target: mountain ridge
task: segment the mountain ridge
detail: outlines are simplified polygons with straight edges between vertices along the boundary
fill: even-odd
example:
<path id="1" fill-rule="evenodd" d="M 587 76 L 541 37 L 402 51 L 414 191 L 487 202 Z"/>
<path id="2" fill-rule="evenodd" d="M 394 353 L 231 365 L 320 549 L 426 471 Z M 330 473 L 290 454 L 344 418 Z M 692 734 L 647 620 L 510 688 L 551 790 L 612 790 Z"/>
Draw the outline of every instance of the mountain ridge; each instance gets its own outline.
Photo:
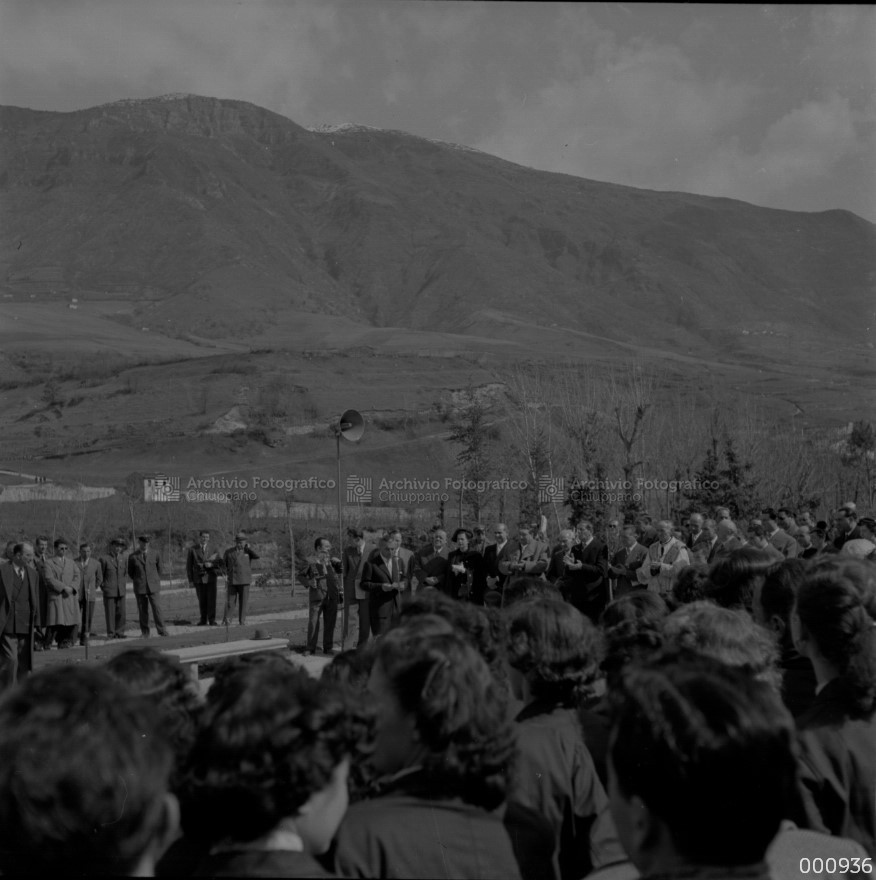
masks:
<path id="1" fill-rule="evenodd" d="M 0 179 L 4 228 L 15 229 L 0 246 L 2 288 L 13 297 L 107 297 L 133 304 L 129 320 L 169 334 L 192 324 L 207 338 L 259 338 L 283 315 L 319 313 L 346 317 L 366 325 L 491 335 L 521 321 L 531 326 L 533 343 L 553 325 L 681 352 L 723 351 L 744 358 L 756 334 L 796 335 L 803 345 L 868 345 L 873 339 L 872 294 L 876 277 L 876 225 L 839 208 L 812 214 L 757 207 L 738 200 L 641 189 L 526 168 L 468 147 L 351 123 L 325 130 L 311 129 L 248 102 L 174 94 L 147 99 L 126 99 L 67 113 L 0 107 Z"/>

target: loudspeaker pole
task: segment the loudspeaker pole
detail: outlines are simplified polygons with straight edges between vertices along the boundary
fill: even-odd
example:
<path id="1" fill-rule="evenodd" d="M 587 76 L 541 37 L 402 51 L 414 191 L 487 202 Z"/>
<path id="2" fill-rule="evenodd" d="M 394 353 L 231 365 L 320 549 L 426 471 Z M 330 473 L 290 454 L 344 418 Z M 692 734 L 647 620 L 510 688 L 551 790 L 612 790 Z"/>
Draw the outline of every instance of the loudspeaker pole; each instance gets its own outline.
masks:
<path id="1" fill-rule="evenodd" d="M 343 522 L 341 458 L 340 451 L 342 437 L 350 442 L 357 442 L 361 437 L 364 431 L 364 420 L 360 413 L 354 410 L 346 410 L 333 428 L 336 439 L 337 496 L 337 508 L 338 542 L 337 550 L 338 556 L 343 562 Z M 346 621 L 348 614 L 348 599 L 345 595 L 343 619 Z M 343 629 L 342 638 L 346 636 L 346 624 Z M 341 578 L 343 579 L 344 572 L 342 567 Z M 340 588 L 343 589 L 343 580 Z"/>

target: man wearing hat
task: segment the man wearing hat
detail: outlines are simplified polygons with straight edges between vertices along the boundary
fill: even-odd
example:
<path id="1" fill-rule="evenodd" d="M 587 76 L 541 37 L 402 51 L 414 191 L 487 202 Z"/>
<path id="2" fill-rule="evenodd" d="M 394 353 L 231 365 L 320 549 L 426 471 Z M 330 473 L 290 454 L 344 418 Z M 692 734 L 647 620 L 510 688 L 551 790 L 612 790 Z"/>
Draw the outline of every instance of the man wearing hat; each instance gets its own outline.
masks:
<path id="1" fill-rule="evenodd" d="M 235 545 L 227 550 L 224 555 L 224 568 L 226 575 L 226 600 L 224 616 L 222 625 L 228 626 L 233 615 L 239 599 L 239 625 L 245 625 L 249 590 L 252 578 L 250 561 L 260 558 L 258 554 L 253 551 L 248 544 L 246 534 L 240 530 L 235 537 Z"/>
<path id="2" fill-rule="evenodd" d="M 126 638 L 125 630 L 126 620 L 126 589 L 128 560 L 125 554 L 127 543 L 123 538 L 117 537 L 111 542 L 109 554 L 101 558 L 102 592 L 107 634 L 109 638 L 122 639 Z"/>
<path id="3" fill-rule="evenodd" d="M 149 607 L 151 606 L 158 635 L 164 637 L 169 635 L 165 627 L 159 602 L 160 592 L 161 565 L 159 553 L 150 547 L 151 537 L 145 534 L 138 537 L 139 547 L 128 559 L 128 574 L 131 578 L 138 610 L 141 633 L 146 638 L 150 636 L 149 617 Z"/>

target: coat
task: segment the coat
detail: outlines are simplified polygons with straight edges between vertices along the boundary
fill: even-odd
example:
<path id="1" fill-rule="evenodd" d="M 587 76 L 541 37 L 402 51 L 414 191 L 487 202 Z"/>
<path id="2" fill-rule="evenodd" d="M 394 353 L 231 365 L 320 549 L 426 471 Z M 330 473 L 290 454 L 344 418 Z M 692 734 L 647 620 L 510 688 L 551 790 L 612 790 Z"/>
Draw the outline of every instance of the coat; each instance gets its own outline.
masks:
<path id="1" fill-rule="evenodd" d="M 621 547 L 615 552 L 611 559 L 611 567 L 618 570 L 612 574 L 616 579 L 615 599 L 641 587 L 636 573 L 646 560 L 648 555 L 647 548 L 637 542 L 631 548 Z"/>
<path id="2" fill-rule="evenodd" d="M 862 717 L 852 710 L 841 679 L 835 679 L 824 686 L 814 699 L 811 706 L 797 721 L 802 809 L 805 815 L 792 817 L 801 825 L 834 835 L 857 840 L 869 853 L 876 853 L 876 735 L 876 711 Z"/>
<path id="3" fill-rule="evenodd" d="M 211 552 L 209 547 L 205 553 L 200 544 L 195 544 L 188 550 L 186 565 L 186 573 L 189 584 L 215 586 L 217 582 L 217 578 L 222 568 L 222 561 L 217 552 Z"/>
<path id="4" fill-rule="evenodd" d="M 124 598 L 126 594 L 126 589 L 128 565 L 128 557 L 124 552 L 117 557 L 111 554 L 101 558 L 102 592 L 105 599 L 113 599 Z"/>
<path id="5" fill-rule="evenodd" d="M 559 876 L 565 880 L 579 880 L 593 869 L 625 859 L 609 810 L 608 797 L 599 779 L 591 756 L 584 742 L 582 731 L 574 710 L 535 700 L 528 704 L 517 716 L 518 760 L 513 798 L 544 816 L 552 825 L 558 845 Z"/>
<path id="6" fill-rule="evenodd" d="M 499 813 L 487 811 L 458 799 L 436 796 L 429 787 L 411 782 L 400 782 L 383 795 L 356 803 L 348 809 L 335 837 L 334 869 L 344 877 L 373 878 L 440 878 L 444 880 L 519 880 L 521 875 L 508 832 Z"/>
<path id="7" fill-rule="evenodd" d="M 67 558 L 50 557 L 47 561 L 45 567 L 46 578 L 49 588 L 47 626 L 72 626 L 80 623 L 79 594 L 81 583 L 81 576 L 79 567 L 75 561 Z"/>
<path id="8" fill-rule="evenodd" d="M 250 561 L 261 558 L 247 544 L 241 551 L 235 546 L 228 549 L 224 553 L 223 563 L 228 585 L 241 586 L 250 584 L 252 580 Z"/>
<path id="9" fill-rule="evenodd" d="M 0 634 L 4 631 L 11 606 L 15 581 L 14 564 L 0 564 Z M 25 587 L 30 595 L 30 602 L 33 616 L 29 630 L 32 631 L 34 626 L 41 626 L 39 587 L 39 575 L 35 568 L 25 565 L 24 570 L 27 581 Z"/>
<path id="10" fill-rule="evenodd" d="M 132 581 L 135 595 L 160 594 L 161 585 L 160 578 L 162 573 L 160 557 L 157 551 L 150 549 L 143 551 L 139 549 L 131 554 L 128 559 L 128 574 Z"/>

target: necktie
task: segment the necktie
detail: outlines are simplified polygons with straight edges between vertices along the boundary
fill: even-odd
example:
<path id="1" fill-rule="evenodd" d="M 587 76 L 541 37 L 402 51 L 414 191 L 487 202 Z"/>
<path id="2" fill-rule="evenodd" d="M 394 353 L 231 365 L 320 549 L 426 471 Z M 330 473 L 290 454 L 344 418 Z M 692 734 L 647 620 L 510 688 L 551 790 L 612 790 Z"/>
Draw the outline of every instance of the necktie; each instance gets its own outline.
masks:
<path id="1" fill-rule="evenodd" d="M 396 554 L 393 554 L 392 559 L 392 580 L 393 584 L 399 584 L 399 573 L 398 558 Z"/>

